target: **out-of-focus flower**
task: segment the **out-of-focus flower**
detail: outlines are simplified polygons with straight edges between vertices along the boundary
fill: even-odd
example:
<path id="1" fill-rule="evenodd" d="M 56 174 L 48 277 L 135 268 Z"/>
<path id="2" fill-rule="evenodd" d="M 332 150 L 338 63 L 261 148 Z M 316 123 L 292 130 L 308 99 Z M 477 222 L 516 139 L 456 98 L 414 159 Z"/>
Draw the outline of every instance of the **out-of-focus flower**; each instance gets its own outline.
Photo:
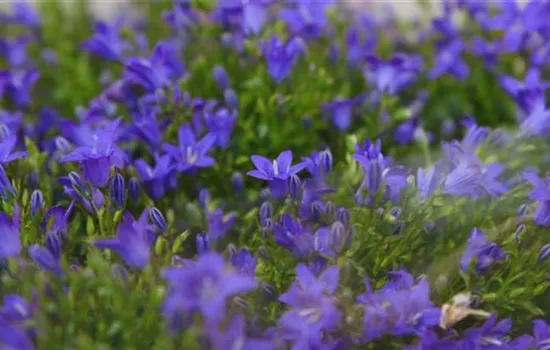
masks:
<path id="1" fill-rule="evenodd" d="M 172 267 L 164 269 L 163 276 L 169 286 L 167 295 L 162 307 L 162 311 L 173 331 L 177 331 L 180 327 L 183 320 L 183 316 L 198 311 L 203 315 L 208 322 L 217 322 L 224 317 L 227 299 L 241 293 L 248 292 L 255 288 L 256 282 L 253 277 L 236 272 L 228 267 L 222 256 L 215 253 L 205 253 L 200 255 L 195 262 L 190 262 L 181 267 Z"/>
<path id="2" fill-rule="evenodd" d="M 367 81 L 375 85 L 378 92 L 394 95 L 405 88 L 416 80 L 422 67 L 422 59 L 418 56 L 410 56 L 403 54 L 397 54 L 385 61 L 375 55 L 368 54 L 365 59 L 367 63 L 364 73 Z"/>
<path id="3" fill-rule="evenodd" d="M 500 75 L 500 83 L 504 90 L 509 93 L 526 115 L 528 114 L 535 108 L 541 105 L 545 105 L 545 99 L 544 95 L 546 90 L 550 89 L 550 81 L 545 81 L 541 80 L 540 71 L 538 68 L 530 68 L 525 76 L 524 81 L 520 81 L 512 77 L 504 75 Z"/>
<path id="4" fill-rule="evenodd" d="M 92 37 L 82 43 L 80 47 L 84 50 L 109 60 L 121 61 L 124 59 L 124 55 L 131 47 L 129 43 L 121 38 L 119 33 L 123 24 L 120 20 L 112 24 L 109 24 L 104 21 L 97 21 L 95 24 L 95 31 Z"/>
<path id="5" fill-rule="evenodd" d="M 40 72 L 36 69 L 30 69 L 28 70 L 0 71 L 0 99 L 6 94 L 10 97 L 14 104 L 19 108 L 27 107 L 31 102 L 30 91 L 32 87 L 38 80 L 40 76 Z"/>
<path id="6" fill-rule="evenodd" d="M 170 175 L 174 169 L 174 166 L 172 162 L 172 158 L 168 155 L 158 156 L 160 155 L 155 155 L 155 161 L 156 163 L 154 167 L 150 166 L 145 160 L 141 159 L 136 160 L 134 164 L 135 167 L 148 195 L 155 200 L 159 199 L 164 196 L 167 189 Z"/>
<path id="7" fill-rule="evenodd" d="M 19 256 L 21 250 L 20 229 L 21 222 L 20 213 L 17 205 L 14 209 L 13 217 L 10 217 L 7 213 L 3 212 L 0 213 L 0 242 L 3 242 L 0 245 L 0 260 L 3 260 Z"/>
<path id="8" fill-rule="evenodd" d="M 484 232 L 477 228 L 474 228 L 471 233 L 466 250 L 461 260 L 460 266 L 462 270 L 466 271 L 468 268 L 471 261 L 475 258 L 476 260 L 475 269 L 477 273 L 483 273 L 489 269 L 493 264 L 506 258 L 505 252 L 499 247 L 497 243 L 488 241 Z"/>
<path id="9" fill-rule="evenodd" d="M 185 72 L 183 64 L 178 56 L 178 52 L 174 43 L 167 41 L 161 41 L 156 46 L 150 58 L 132 58 L 126 61 L 125 68 L 125 79 L 133 83 L 140 85 L 149 92 L 153 92 L 171 86 L 172 82 L 182 77 Z"/>
<path id="10" fill-rule="evenodd" d="M 106 238 L 95 240 L 95 246 L 101 249 L 110 249 L 118 253 L 129 266 L 141 269 L 145 268 L 149 261 L 151 253 L 150 248 L 155 237 L 154 230 L 148 223 L 148 213 L 146 210 L 137 221 L 132 216 L 129 212 L 124 213 L 122 221 L 117 230 L 117 236 L 113 238 Z"/>
<path id="11" fill-rule="evenodd" d="M 274 36 L 262 43 L 262 51 L 267 63 L 269 73 L 272 78 L 278 83 L 285 79 L 290 73 L 295 63 L 298 56 L 305 54 L 305 45 L 300 38 L 294 38 L 284 44 L 277 36 Z"/>
<path id="12" fill-rule="evenodd" d="M 463 51 L 464 45 L 460 40 L 455 40 L 448 44 L 445 44 L 438 48 L 438 52 L 435 61 L 435 65 L 428 73 L 428 79 L 434 79 L 444 74 L 450 74 L 459 79 L 463 79 L 467 78 L 470 72 L 469 66 L 465 63 L 461 57 Z"/>
<path id="13" fill-rule="evenodd" d="M 355 103 L 354 99 L 349 99 L 339 98 L 331 102 L 326 103 L 322 105 L 322 109 L 329 115 L 333 123 L 339 130 L 344 131 L 348 129 L 351 123 L 352 112 L 352 108 Z"/>

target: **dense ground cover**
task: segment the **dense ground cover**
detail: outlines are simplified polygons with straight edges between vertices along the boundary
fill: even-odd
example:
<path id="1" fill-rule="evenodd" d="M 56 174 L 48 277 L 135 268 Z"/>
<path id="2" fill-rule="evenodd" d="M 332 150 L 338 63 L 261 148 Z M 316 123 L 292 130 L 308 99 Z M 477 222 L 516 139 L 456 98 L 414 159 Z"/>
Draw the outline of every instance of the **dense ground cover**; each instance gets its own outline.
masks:
<path id="1" fill-rule="evenodd" d="M 158 1 L 136 4 L 112 21 L 95 20 L 83 1 L 68 9 L 55 1 L 41 2 L 38 9 L 16 1 L 0 13 L 0 349 L 550 349 L 548 305 L 550 276 L 550 189 L 549 160 L 550 112 L 545 105 L 550 47 L 550 2 L 533 0 L 523 7 L 510 0 L 490 4 L 482 0 L 441 1 L 442 14 L 435 16 L 429 6 L 416 22 L 400 22 L 388 13 L 377 16 L 342 3 L 325 1 Z"/>

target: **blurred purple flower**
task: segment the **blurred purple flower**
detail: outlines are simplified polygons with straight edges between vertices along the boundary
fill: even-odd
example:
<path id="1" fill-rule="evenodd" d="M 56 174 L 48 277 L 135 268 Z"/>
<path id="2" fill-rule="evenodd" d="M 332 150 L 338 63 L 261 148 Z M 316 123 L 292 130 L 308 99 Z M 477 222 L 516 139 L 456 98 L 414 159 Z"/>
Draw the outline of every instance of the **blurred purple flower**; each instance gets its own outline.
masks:
<path id="1" fill-rule="evenodd" d="M 95 31 L 92 37 L 82 43 L 81 48 L 86 51 L 99 56 L 108 60 L 122 61 L 124 59 L 124 55 L 131 47 L 129 43 L 121 38 L 119 33 L 123 25 L 122 20 L 118 20 L 114 23 L 110 24 L 100 20 L 95 23 Z"/>
<path id="2" fill-rule="evenodd" d="M 172 158 L 168 155 L 159 156 L 158 153 L 155 157 L 155 166 L 153 167 L 148 164 L 145 160 L 141 159 L 136 160 L 134 165 L 143 184 L 147 193 L 152 199 L 157 200 L 164 196 L 167 189 L 170 175 L 174 169 L 174 166 L 172 162 Z"/>
<path id="3" fill-rule="evenodd" d="M 294 38 L 285 43 L 280 40 L 277 36 L 273 36 L 262 43 L 262 53 L 266 60 L 270 76 L 278 83 L 285 79 L 291 71 L 295 63 L 298 56 L 305 55 L 305 45 L 300 38 Z"/>
<path id="4" fill-rule="evenodd" d="M 352 112 L 352 108 L 355 103 L 354 99 L 337 98 L 337 99 L 330 102 L 326 103 L 321 106 L 324 112 L 330 115 L 332 122 L 340 131 L 344 131 L 348 129 L 351 123 Z"/>
<path id="5" fill-rule="evenodd" d="M 384 61 L 376 55 L 369 54 L 365 58 L 367 65 L 364 71 L 365 77 L 368 82 L 375 85 L 378 92 L 394 95 L 405 88 L 416 80 L 423 64 L 420 56 L 409 56 L 405 54 L 397 54 L 388 60 Z"/>
<path id="6" fill-rule="evenodd" d="M 150 248 L 155 238 L 155 232 L 148 220 L 148 212 L 146 209 L 137 221 L 136 221 L 128 211 L 123 214 L 122 221 L 118 227 L 117 232 L 117 236 L 113 238 L 104 238 L 96 240 L 94 244 L 98 249 L 110 249 L 118 253 L 129 266 L 140 269 L 144 269 L 147 265 L 151 256 Z"/>
<path id="7" fill-rule="evenodd" d="M 38 80 L 40 76 L 40 72 L 36 69 L 30 69 L 28 70 L 0 71 L 0 99 L 7 93 L 11 98 L 16 107 L 20 108 L 27 107 L 31 102 L 30 91 L 32 87 Z"/>
<path id="8" fill-rule="evenodd" d="M 469 66 L 464 61 L 461 57 L 464 45 L 460 40 L 457 39 L 448 44 L 445 44 L 438 48 L 438 52 L 435 59 L 434 67 L 429 71 L 427 75 L 429 79 L 434 79 L 444 74 L 450 74 L 461 80 L 467 78 L 470 72 Z"/>
<path id="9" fill-rule="evenodd" d="M 168 291 L 162 307 L 162 311 L 168 322 L 172 331 L 178 331 L 185 316 L 197 311 L 201 312 L 207 322 L 218 322 L 224 317 L 227 299 L 241 293 L 249 292 L 255 288 L 256 282 L 253 277 L 240 273 L 228 268 L 222 256 L 215 253 L 205 253 L 198 256 L 196 262 L 190 262 L 181 267 L 174 267 L 164 268 L 163 277 L 168 282 Z"/>
<path id="10" fill-rule="evenodd" d="M 475 258 L 476 259 L 475 270 L 478 273 L 485 273 L 493 264 L 506 258 L 506 253 L 494 242 L 489 242 L 484 232 L 478 228 L 474 228 L 471 233 L 466 250 L 461 258 L 460 267 L 463 271 L 467 271 L 471 261 Z"/>
<path id="11" fill-rule="evenodd" d="M 21 221 L 19 209 L 16 205 L 14 209 L 13 217 L 10 217 L 7 213 L 3 212 L 0 213 L 0 242 L 3 242 L 0 245 L 0 261 L 19 256 L 21 250 L 20 231 Z"/>

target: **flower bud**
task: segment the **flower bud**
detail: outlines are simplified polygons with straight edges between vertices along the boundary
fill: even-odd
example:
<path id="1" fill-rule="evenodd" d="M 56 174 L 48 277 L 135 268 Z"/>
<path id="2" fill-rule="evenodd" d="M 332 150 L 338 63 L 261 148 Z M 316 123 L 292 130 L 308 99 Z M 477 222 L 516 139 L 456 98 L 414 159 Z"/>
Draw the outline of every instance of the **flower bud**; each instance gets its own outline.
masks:
<path id="1" fill-rule="evenodd" d="M 202 234 L 198 234 L 196 238 L 196 240 L 197 250 L 198 254 L 202 254 L 206 252 L 210 251 L 210 244 L 208 235 L 206 234 L 200 235 Z"/>
<path id="2" fill-rule="evenodd" d="M 0 193 L 5 199 L 9 199 L 8 192 L 15 196 L 16 195 L 16 191 L 7 175 L 2 165 L 0 163 Z"/>
<path id="3" fill-rule="evenodd" d="M 271 218 L 272 214 L 273 208 L 270 202 L 264 202 L 260 207 L 260 222 L 262 226 L 266 226 L 265 225 L 266 220 Z"/>
<path id="4" fill-rule="evenodd" d="M 37 189 L 32 192 L 30 200 L 31 208 L 31 214 L 34 218 L 38 213 L 41 213 L 44 206 L 44 199 L 43 194 L 41 191 Z"/>
<path id="5" fill-rule="evenodd" d="M 167 229 L 167 223 L 163 215 L 156 207 L 152 207 L 149 213 L 149 217 L 151 221 L 162 233 L 166 233 Z"/>
<path id="6" fill-rule="evenodd" d="M 111 194 L 111 199 L 118 208 L 124 208 L 126 200 L 126 191 L 124 177 L 118 173 L 113 176 L 111 183 L 111 189 L 110 196 Z"/>
<path id="7" fill-rule="evenodd" d="M 337 220 L 343 223 L 346 227 L 350 225 L 351 220 L 349 211 L 347 209 L 343 208 L 339 208 L 337 211 L 337 215 L 336 216 Z"/>
<path id="8" fill-rule="evenodd" d="M 47 234 L 46 241 L 46 247 L 52 255 L 53 256 L 57 259 L 61 258 L 62 248 L 62 239 L 60 235 L 54 232 Z"/>
<path id="9" fill-rule="evenodd" d="M 129 179 L 128 186 L 128 192 L 130 199 L 133 203 L 137 203 L 139 201 L 140 189 L 139 181 L 137 178 L 133 177 Z"/>
<path id="10" fill-rule="evenodd" d="M 244 187 L 244 179 L 243 175 L 239 172 L 237 172 L 233 173 L 231 180 L 234 193 L 241 193 Z"/>
<path id="11" fill-rule="evenodd" d="M 60 154 L 65 155 L 71 152 L 73 148 L 70 142 L 65 138 L 61 136 L 57 136 L 54 141 L 56 149 Z"/>
<path id="12" fill-rule="evenodd" d="M 300 178 L 296 175 L 295 174 L 290 176 L 289 181 L 289 188 L 290 196 L 294 201 L 300 200 L 301 194 L 301 182 Z"/>
<path id="13" fill-rule="evenodd" d="M 86 196 L 90 194 L 89 188 L 86 185 L 82 180 L 78 173 L 72 171 L 68 174 L 68 178 L 74 190 L 75 190 L 81 194 L 81 195 Z"/>
<path id="14" fill-rule="evenodd" d="M 322 169 L 324 173 L 324 174 L 328 174 L 332 170 L 333 164 L 333 158 L 331 153 L 329 149 L 328 149 L 321 151 L 319 155 L 320 157 L 320 161 Z"/>
<path id="15" fill-rule="evenodd" d="M 238 110 L 239 105 L 238 98 L 235 92 L 231 89 L 228 89 L 224 91 L 224 99 L 227 106 L 234 110 Z"/>
<path id="16" fill-rule="evenodd" d="M 218 65 L 214 67 L 213 71 L 213 75 L 215 80 L 218 85 L 222 90 L 226 90 L 229 86 L 229 77 L 227 73 L 227 72 L 223 66 Z"/>

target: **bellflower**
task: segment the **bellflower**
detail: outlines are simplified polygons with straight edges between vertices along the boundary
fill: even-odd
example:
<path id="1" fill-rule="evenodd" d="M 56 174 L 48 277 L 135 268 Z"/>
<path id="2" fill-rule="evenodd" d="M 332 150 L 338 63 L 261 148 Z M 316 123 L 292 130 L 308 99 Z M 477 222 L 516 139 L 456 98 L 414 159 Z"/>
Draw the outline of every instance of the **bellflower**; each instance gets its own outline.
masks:
<path id="1" fill-rule="evenodd" d="M 164 11 L 162 15 L 165 22 L 166 22 L 174 28 L 176 29 L 187 28 L 198 21 L 199 17 L 197 12 L 193 10 L 190 0 L 175 0 L 173 7 L 171 10 Z"/>
<path id="2" fill-rule="evenodd" d="M 533 322 L 533 326 L 534 344 L 532 345 L 538 349 L 547 349 L 550 345 L 550 328 L 544 320 L 538 319 Z"/>
<path id="3" fill-rule="evenodd" d="M 508 333 L 511 331 L 512 323 L 511 317 L 497 322 L 497 316 L 492 314 L 481 327 L 475 328 L 470 328 L 465 331 L 462 342 L 460 340 L 460 349 L 473 349 L 482 348 L 493 349 L 528 350 L 533 344 L 533 339 L 529 336 L 521 336 L 511 341 Z"/>
<path id="4" fill-rule="evenodd" d="M 165 41 L 161 41 L 156 45 L 150 58 L 132 58 L 126 61 L 125 68 L 125 79 L 130 82 L 140 85 L 148 92 L 153 92 L 171 86 L 172 82 L 182 77 L 185 71 L 182 63 L 178 55 L 178 50 L 173 42 Z"/>
<path id="5" fill-rule="evenodd" d="M 204 168 L 213 166 L 216 160 L 207 154 L 212 148 L 216 141 L 216 136 L 210 133 L 206 135 L 198 141 L 195 134 L 186 123 L 179 128 L 178 137 L 179 146 L 174 146 L 170 144 L 165 144 L 164 149 L 176 162 L 176 169 L 180 172 L 188 172 L 200 168 Z"/>
<path id="6" fill-rule="evenodd" d="M 60 205 L 51 207 L 47 210 L 42 221 L 41 225 L 41 229 L 47 233 L 47 237 L 54 236 L 58 236 L 62 238 L 68 238 L 68 233 L 67 229 L 68 221 L 69 216 L 72 210 L 72 206 L 67 209 Z"/>
<path id="7" fill-rule="evenodd" d="M 290 214 L 286 213 L 281 216 L 281 223 L 275 223 L 273 227 L 275 242 L 290 251 L 295 257 L 305 257 L 312 251 L 314 238 L 309 231 L 302 224 L 298 219 L 294 219 Z"/>
<path id="8" fill-rule="evenodd" d="M 31 102 L 30 91 L 33 85 L 38 81 L 40 74 L 38 70 L 34 69 L 30 69 L 28 70 L 0 71 L 0 100 L 5 93 L 10 97 L 15 105 L 19 108 L 27 107 Z"/>
<path id="9" fill-rule="evenodd" d="M 502 43 L 496 40 L 491 42 L 485 40 L 478 36 L 473 38 L 471 49 L 472 53 L 483 58 L 486 66 L 489 67 L 493 67 L 497 65 L 500 52 L 502 51 Z"/>
<path id="10" fill-rule="evenodd" d="M 520 131 L 523 136 L 532 136 L 536 135 L 546 137 L 550 134 L 550 109 L 547 109 L 543 100 L 540 100 L 536 105 L 532 106 L 530 113 L 521 121 L 520 127 Z"/>
<path id="11" fill-rule="evenodd" d="M 527 71 L 523 82 L 512 77 L 504 75 L 500 75 L 500 83 L 503 88 L 516 102 L 523 111 L 524 113 L 528 114 L 536 107 L 544 103 L 545 91 L 550 88 L 550 81 L 545 81 L 541 80 L 541 71 L 537 68 L 532 68 Z"/>
<path id="12" fill-rule="evenodd" d="M 349 99 L 339 98 L 331 102 L 322 105 L 322 109 L 328 114 L 329 114 L 333 124 L 341 131 L 348 129 L 351 123 L 352 112 L 352 108 L 354 104 L 354 99 Z"/>
<path id="13" fill-rule="evenodd" d="M 435 59 L 435 65 L 428 73 L 428 79 L 434 79 L 444 74 L 450 74 L 461 80 L 467 78 L 470 72 L 469 66 L 465 63 L 461 57 L 464 45 L 460 40 L 456 39 L 450 43 L 442 46 L 438 48 L 438 53 Z"/>
<path id="14" fill-rule="evenodd" d="M 369 341 L 390 333 L 398 335 L 412 334 L 438 325 L 441 313 L 439 309 L 432 304 L 429 297 L 429 285 L 426 278 L 422 278 L 416 283 L 411 275 L 403 270 L 391 272 L 392 280 L 388 281 L 379 291 L 373 291 L 368 280 L 364 281 L 368 291 L 358 297 L 357 301 L 364 305 L 364 340 Z"/>
<path id="15" fill-rule="evenodd" d="M 321 187 L 326 187 L 324 185 L 326 176 L 331 172 L 333 165 L 333 158 L 330 149 L 326 149 L 319 152 L 314 152 L 308 157 L 303 157 L 302 161 L 306 163 L 307 170 L 312 177 L 315 184 Z"/>
<path id="16" fill-rule="evenodd" d="M 301 162 L 295 165 L 292 165 L 292 151 L 288 150 L 280 153 L 276 159 L 272 161 L 260 155 L 251 155 L 251 161 L 257 169 L 247 172 L 247 175 L 259 179 L 267 181 L 273 195 L 277 197 L 284 197 L 287 192 L 287 181 L 290 176 L 296 174 L 306 167 L 306 162 Z"/>
<path id="17" fill-rule="evenodd" d="M 236 272 L 228 267 L 222 256 L 215 253 L 206 252 L 200 255 L 195 262 L 190 262 L 181 267 L 172 267 L 164 269 L 163 276 L 168 284 L 168 291 L 162 307 L 162 311 L 173 331 L 177 331 L 181 324 L 183 316 L 198 311 L 206 318 L 207 322 L 219 322 L 225 314 L 226 303 L 227 299 L 241 293 L 248 292 L 255 288 L 256 282 L 253 277 Z"/>
<path id="18" fill-rule="evenodd" d="M 234 110 L 230 111 L 224 108 L 220 108 L 214 113 L 209 111 L 205 112 L 205 120 L 209 133 L 216 137 L 216 145 L 222 149 L 227 149 L 231 138 L 231 134 L 234 127 L 236 123 L 237 116 L 237 112 Z"/>
<path id="19" fill-rule="evenodd" d="M 148 164 L 145 160 L 141 159 L 136 160 L 134 165 L 143 184 L 149 196 L 155 200 L 159 199 L 163 197 L 169 185 L 170 176 L 174 169 L 174 166 L 172 162 L 172 158 L 168 155 L 158 156 L 160 155 L 155 155 L 155 166 L 153 167 Z"/>
<path id="20" fill-rule="evenodd" d="M 529 198 L 534 201 L 538 201 L 538 205 L 534 215 L 534 221 L 536 225 L 546 227 L 550 227 L 550 188 L 548 182 L 548 178 L 544 179 L 539 178 L 535 172 L 529 171 L 525 171 L 523 175 L 524 177 L 533 187 L 529 194 Z"/>
<path id="21" fill-rule="evenodd" d="M 9 64 L 11 68 L 18 68 L 24 65 L 28 60 L 27 51 L 27 47 L 30 42 L 30 37 L 26 36 L 16 36 L 13 40 L 5 39 L 0 39 L 0 55 L 4 56 Z"/>
<path id="22" fill-rule="evenodd" d="M 315 216 L 314 209 L 314 203 L 320 202 L 323 195 L 334 192 L 334 190 L 321 184 L 315 182 L 310 179 L 305 179 L 303 186 L 302 198 L 298 209 L 299 217 L 306 219 L 310 219 Z"/>
<path id="23" fill-rule="evenodd" d="M 131 48 L 129 43 L 122 39 L 119 33 L 123 23 L 119 20 L 117 22 L 111 25 L 103 21 L 97 21 L 95 24 L 95 31 L 92 37 L 82 43 L 81 48 L 86 51 L 109 60 L 122 61 L 125 52 Z"/>
<path id="24" fill-rule="evenodd" d="M 321 35 L 322 32 L 326 27 L 328 23 L 328 19 L 326 15 L 326 10 L 328 6 L 332 5 L 333 1 L 312 2 L 305 0 L 299 0 L 295 2 L 293 7 L 286 7 L 279 10 L 278 17 L 286 23 L 293 35 L 301 36 L 308 40 L 316 38 Z"/>
<path id="25" fill-rule="evenodd" d="M 138 220 L 136 221 L 129 212 L 124 213 L 122 221 L 117 230 L 117 236 L 114 238 L 105 238 L 96 240 L 94 244 L 97 248 L 104 249 L 110 249 L 118 253 L 129 266 L 140 269 L 144 269 L 147 265 L 151 256 L 150 248 L 155 238 L 155 232 L 148 222 L 148 212 L 144 211 Z"/>
<path id="26" fill-rule="evenodd" d="M 28 251 L 29 255 L 34 262 L 38 265 L 38 267 L 44 271 L 50 272 L 59 277 L 63 277 L 63 271 L 57 255 L 57 257 L 48 249 L 37 244 L 29 246 Z"/>
<path id="27" fill-rule="evenodd" d="M 21 221 L 19 209 L 16 204 L 12 218 L 7 213 L 3 212 L 0 213 L 0 242 L 3 242 L 0 245 L 0 261 L 19 256 L 21 250 L 20 231 Z"/>
<path id="28" fill-rule="evenodd" d="M 4 319 L 0 318 L 0 343 L 3 347 L 7 349 L 30 350 L 35 350 L 32 339 L 27 333 L 24 328 L 11 323 Z"/>
<path id="29" fill-rule="evenodd" d="M 10 134 L 0 141 L 0 165 L 4 165 L 11 162 L 15 160 L 26 156 L 28 154 L 24 151 L 13 151 L 16 146 L 17 142 L 17 136 L 14 134 Z"/>
<path id="30" fill-rule="evenodd" d="M 371 34 L 375 32 L 375 28 L 369 26 L 367 33 L 368 33 L 368 37 L 363 41 L 362 40 L 360 31 L 354 27 L 349 28 L 346 34 L 347 62 L 352 65 L 356 65 L 362 61 L 364 53 L 373 51 L 376 45 L 377 41 L 376 35 Z"/>
<path id="31" fill-rule="evenodd" d="M 28 27 L 35 28 L 40 27 L 42 22 L 39 14 L 35 6 L 31 2 L 23 1 L 11 1 L 10 4 L 11 14 L 4 17 L 0 19 L 5 20 L 10 23 L 20 24 Z"/>
<path id="32" fill-rule="evenodd" d="M 17 134 L 17 132 L 21 126 L 23 119 L 23 114 L 20 112 L 13 112 L 4 110 L 0 110 L 0 125 L 5 125 L 8 129 L 10 134 Z"/>
<path id="33" fill-rule="evenodd" d="M 417 171 L 416 184 L 420 199 L 423 201 L 425 201 L 431 193 L 437 189 L 441 184 L 441 177 L 440 170 L 436 167 L 431 167 L 427 169 L 419 168 Z"/>
<path id="34" fill-rule="evenodd" d="M 246 248 L 242 248 L 238 250 L 234 249 L 230 250 L 230 261 L 233 267 L 242 274 L 246 274 L 254 277 L 257 264 L 257 258 Z"/>
<path id="35" fill-rule="evenodd" d="M 85 144 L 77 148 L 69 154 L 61 158 L 61 162 L 77 162 L 82 166 L 84 179 L 88 181 L 94 186 L 103 187 L 108 183 L 110 170 L 113 165 L 121 168 L 124 164 L 127 156 L 120 150 L 116 144 L 117 129 L 121 121 L 116 119 L 108 128 L 96 130 L 89 141 L 87 139 Z"/>
<path id="36" fill-rule="evenodd" d="M 495 262 L 506 259 L 506 255 L 496 242 L 489 242 L 484 232 L 478 228 L 474 228 L 471 233 L 466 250 L 463 255 L 460 263 L 460 267 L 463 271 L 467 270 L 471 261 L 476 258 L 476 262 L 475 269 L 477 273 L 485 273 Z"/>
<path id="37" fill-rule="evenodd" d="M 223 0 L 218 3 L 218 13 L 219 18 L 226 27 L 229 26 L 234 25 L 238 27 L 246 34 L 259 34 L 268 16 L 268 8 L 271 2 L 270 0 L 265 1 L 259 0 L 252 1 L 242 0 Z"/>
<path id="38" fill-rule="evenodd" d="M 237 218 L 236 213 L 230 213 L 224 216 L 224 215 L 221 209 L 217 209 L 208 214 L 208 235 L 210 239 L 214 241 L 224 236 L 231 228 L 236 222 Z"/>
<path id="39" fill-rule="evenodd" d="M 385 61 L 375 55 L 368 54 L 365 58 L 367 65 L 364 71 L 365 78 L 370 83 L 374 85 L 379 93 L 386 93 L 390 95 L 394 95 L 405 88 L 416 80 L 422 66 L 422 62 L 420 56 L 408 56 L 404 54 L 397 54 Z"/>
<path id="40" fill-rule="evenodd" d="M 273 36 L 262 44 L 262 53 L 266 60 L 270 76 L 278 83 L 285 79 L 290 73 L 295 63 L 298 56 L 305 55 L 305 45 L 301 39 L 297 37 L 292 39 L 285 43 L 280 40 L 277 36 Z"/>
<path id="41" fill-rule="evenodd" d="M 336 305 L 337 301 L 334 295 L 339 285 L 339 270 L 337 266 L 332 266 L 322 272 L 318 279 L 305 264 L 301 263 L 296 266 L 296 280 L 287 291 L 280 296 L 279 300 L 291 308 L 283 314 L 279 320 L 279 325 L 284 333 L 286 338 L 290 338 L 294 344 L 294 348 L 311 348 L 310 345 L 323 346 L 323 332 L 329 332 L 334 329 L 340 324 L 343 315 Z"/>

